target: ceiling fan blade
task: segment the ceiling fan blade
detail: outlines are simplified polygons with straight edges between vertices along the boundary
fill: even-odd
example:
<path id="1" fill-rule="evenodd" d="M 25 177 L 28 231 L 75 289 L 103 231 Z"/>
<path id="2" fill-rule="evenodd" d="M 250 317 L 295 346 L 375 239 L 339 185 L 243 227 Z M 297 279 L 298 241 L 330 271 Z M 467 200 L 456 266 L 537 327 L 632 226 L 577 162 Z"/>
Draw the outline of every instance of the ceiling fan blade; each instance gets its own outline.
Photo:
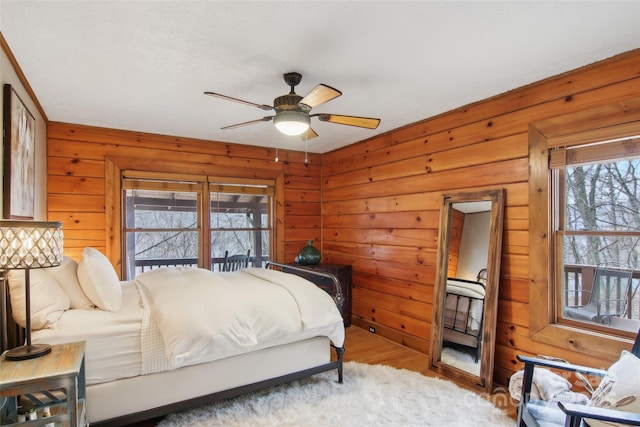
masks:
<path id="1" fill-rule="evenodd" d="M 317 116 L 320 121 L 335 123 L 371 129 L 376 129 L 380 123 L 380 119 L 375 118 L 371 118 L 351 116 L 340 115 L 330 114 L 316 114 L 311 116 Z"/>
<path id="2" fill-rule="evenodd" d="M 300 135 L 300 136 L 303 141 L 307 141 L 314 138 L 318 137 L 318 135 L 310 126 L 307 131 Z"/>
<path id="3" fill-rule="evenodd" d="M 336 89 L 329 86 L 323 84 L 319 84 L 298 103 L 307 105 L 309 108 L 313 108 L 329 101 L 333 99 L 342 95 L 342 92 Z"/>
<path id="4" fill-rule="evenodd" d="M 215 92 L 205 91 L 204 94 L 206 95 L 232 101 L 247 105 L 256 107 L 266 111 L 272 110 L 273 108 L 274 107 L 264 104 L 258 104 L 247 101 L 242 100 L 228 96 L 216 93 Z"/>
<path id="5" fill-rule="evenodd" d="M 229 129 L 234 129 L 240 127 L 257 123 L 262 122 L 270 121 L 273 120 L 273 116 L 267 116 L 260 119 L 258 119 L 250 121 L 232 125 L 227 126 L 220 128 L 224 130 Z"/>

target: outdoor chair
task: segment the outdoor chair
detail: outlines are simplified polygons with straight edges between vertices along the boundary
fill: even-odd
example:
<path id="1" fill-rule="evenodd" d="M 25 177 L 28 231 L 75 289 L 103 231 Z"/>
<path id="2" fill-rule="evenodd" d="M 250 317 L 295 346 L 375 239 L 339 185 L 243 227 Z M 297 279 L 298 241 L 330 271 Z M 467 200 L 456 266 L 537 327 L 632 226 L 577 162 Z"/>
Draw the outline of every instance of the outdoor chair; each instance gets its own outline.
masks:
<path id="1" fill-rule="evenodd" d="M 608 370 L 596 369 L 555 360 L 518 355 L 517 359 L 524 363 L 524 370 L 521 396 L 518 411 L 517 426 L 521 427 L 546 426 L 566 426 L 577 427 L 584 426 L 583 420 L 590 426 L 612 423 L 621 423 L 627 425 L 640 426 L 640 413 L 589 405 L 538 400 L 531 399 L 534 368 L 537 366 L 603 378 L 598 389 L 594 392 L 593 401 L 614 400 L 624 409 L 625 405 L 635 405 L 633 410 L 638 411 L 640 402 L 640 383 L 637 379 L 640 369 L 640 329 L 630 354 L 623 353 L 620 360 L 613 365 Z M 617 385 L 614 377 L 625 377 L 625 374 L 629 376 L 626 381 L 619 381 Z M 622 389 L 631 383 L 634 390 Z M 595 398 L 599 393 L 599 399 Z"/>
<path id="2" fill-rule="evenodd" d="M 249 264 L 250 258 L 250 248 L 246 254 L 240 254 L 229 256 L 227 251 L 225 251 L 225 256 L 223 266 L 221 270 L 226 272 L 235 271 L 243 268 L 247 268 Z"/>
<path id="3" fill-rule="evenodd" d="M 627 267 L 609 266 L 600 266 L 596 268 L 593 280 L 593 284 L 590 291 L 584 289 L 580 292 L 589 294 L 588 301 L 586 305 L 564 307 L 564 315 L 568 318 L 579 320 L 585 320 L 605 324 L 610 324 L 612 317 L 620 317 L 626 313 L 629 303 L 634 293 L 633 279 L 632 278 L 633 270 Z"/>

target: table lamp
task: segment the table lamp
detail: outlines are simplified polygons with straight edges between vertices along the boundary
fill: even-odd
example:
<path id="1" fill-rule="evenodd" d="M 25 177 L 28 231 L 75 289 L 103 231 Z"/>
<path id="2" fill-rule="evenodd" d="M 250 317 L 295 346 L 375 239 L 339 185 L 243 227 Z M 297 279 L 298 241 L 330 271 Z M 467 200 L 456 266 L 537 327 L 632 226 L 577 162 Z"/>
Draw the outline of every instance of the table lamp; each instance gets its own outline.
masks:
<path id="1" fill-rule="evenodd" d="M 51 346 L 44 344 L 31 344 L 30 280 L 29 269 L 59 266 L 63 259 L 63 235 L 61 222 L 0 220 L 0 269 L 12 270 L 17 269 L 25 269 L 25 286 L 26 326 L 25 330 L 26 340 L 26 345 L 14 348 L 5 353 L 5 360 L 20 360 L 36 358 L 51 352 Z"/>

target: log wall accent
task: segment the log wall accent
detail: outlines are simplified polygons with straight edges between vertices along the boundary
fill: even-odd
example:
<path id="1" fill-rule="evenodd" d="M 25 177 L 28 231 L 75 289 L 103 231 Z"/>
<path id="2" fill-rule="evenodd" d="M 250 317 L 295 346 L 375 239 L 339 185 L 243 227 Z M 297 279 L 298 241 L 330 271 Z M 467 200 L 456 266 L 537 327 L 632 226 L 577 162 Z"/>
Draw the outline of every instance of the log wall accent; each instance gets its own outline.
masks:
<path id="1" fill-rule="evenodd" d="M 495 376 L 496 383 L 507 384 L 509 376 L 517 369 L 516 354 L 549 354 L 592 366 L 608 366 L 602 360 L 535 342 L 529 336 L 529 310 L 537 302 L 529 300 L 529 239 L 528 230 L 529 212 L 537 207 L 528 205 L 528 179 L 529 175 L 528 126 L 533 122 L 637 97 L 640 93 L 640 50 L 636 50 L 422 121 L 323 155 L 322 160 L 322 177 L 323 257 L 327 262 L 353 264 L 353 324 L 367 328 L 372 325 L 379 334 L 425 353 L 429 350 L 440 199 L 443 193 L 501 188 L 506 190 L 505 218 L 499 300 Z"/>
<path id="2" fill-rule="evenodd" d="M 63 222 L 65 254 L 79 261 L 84 246 L 92 246 L 108 254 L 109 209 L 106 205 L 107 193 L 112 185 L 107 169 L 107 160 L 124 168 L 190 174 L 259 178 L 283 177 L 284 193 L 282 205 L 276 207 L 283 218 L 283 245 L 276 258 L 283 262 L 291 262 L 308 240 L 320 241 L 321 210 L 320 205 L 320 155 L 309 154 L 308 163 L 304 164 L 304 153 L 279 149 L 279 162 L 274 162 L 275 154 L 273 149 L 243 145 L 149 134 L 61 123 L 49 122 L 48 127 L 48 171 L 47 175 L 48 219 Z"/>

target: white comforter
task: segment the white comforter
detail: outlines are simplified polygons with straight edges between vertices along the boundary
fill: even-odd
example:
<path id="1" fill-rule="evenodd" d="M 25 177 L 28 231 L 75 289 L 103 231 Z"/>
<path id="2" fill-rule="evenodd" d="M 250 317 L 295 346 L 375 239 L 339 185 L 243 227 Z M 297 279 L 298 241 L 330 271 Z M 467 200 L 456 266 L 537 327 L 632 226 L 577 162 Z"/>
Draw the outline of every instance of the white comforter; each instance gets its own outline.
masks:
<path id="1" fill-rule="evenodd" d="M 144 311 L 142 339 L 143 373 L 150 373 L 194 364 L 207 362 L 271 346 L 319 335 L 327 335 L 336 346 L 342 346 L 344 341 L 344 328 L 342 318 L 331 297 L 325 292 L 301 277 L 268 269 L 253 268 L 227 273 L 216 273 L 203 269 L 178 267 L 148 271 L 135 278 L 142 299 Z M 160 346 L 164 354 L 157 354 Z"/>

